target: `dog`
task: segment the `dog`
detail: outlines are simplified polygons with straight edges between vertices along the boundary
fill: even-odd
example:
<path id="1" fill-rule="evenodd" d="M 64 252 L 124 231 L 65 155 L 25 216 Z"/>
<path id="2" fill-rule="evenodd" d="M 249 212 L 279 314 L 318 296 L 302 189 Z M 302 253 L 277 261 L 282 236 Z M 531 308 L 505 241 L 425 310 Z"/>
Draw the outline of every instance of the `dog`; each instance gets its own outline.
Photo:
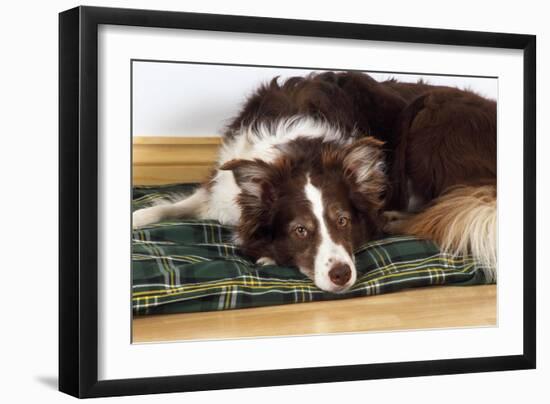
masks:
<path id="1" fill-rule="evenodd" d="M 401 83 L 395 80 L 378 82 L 367 74 L 356 72 L 326 72 L 290 78 L 282 83 L 276 78 L 261 87 L 246 100 L 241 111 L 226 128 L 216 168 L 211 177 L 191 195 L 177 202 L 148 207 L 133 213 L 133 227 L 138 228 L 163 220 L 187 217 L 215 220 L 235 227 L 234 241 L 260 265 L 294 265 L 324 291 L 342 293 L 354 285 L 357 275 L 353 253 L 359 246 L 386 233 L 409 234 L 435 241 L 444 251 L 454 255 L 471 252 L 482 264 L 488 279 L 496 280 L 496 103 L 469 91 L 423 83 Z"/>

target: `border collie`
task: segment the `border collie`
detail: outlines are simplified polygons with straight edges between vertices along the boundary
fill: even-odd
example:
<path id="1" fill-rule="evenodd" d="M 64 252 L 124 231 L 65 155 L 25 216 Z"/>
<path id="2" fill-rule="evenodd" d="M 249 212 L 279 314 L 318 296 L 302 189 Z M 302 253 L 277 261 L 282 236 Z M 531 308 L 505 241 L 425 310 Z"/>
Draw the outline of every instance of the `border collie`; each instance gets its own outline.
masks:
<path id="1" fill-rule="evenodd" d="M 378 82 L 366 74 L 352 72 L 326 73 L 291 78 L 280 84 L 276 78 L 256 91 L 245 103 L 241 112 L 227 127 L 217 166 L 211 178 L 184 200 L 137 210 L 133 216 L 134 229 L 163 220 L 187 217 L 216 220 L 235 227 L 235 241 L 245 253 L 264 265 L 274 264 L 296 266 L 322 290 L 338 293 L 347 291 L 357 278 L 353 252 L 360 246 L 385 232 L 414 235 L 436 241 L 443 251 L 453 254 L 471 253 L 483 264 L 488 280 L 496 280 L 496 103 L 468 91 L 422 83 Z"/>

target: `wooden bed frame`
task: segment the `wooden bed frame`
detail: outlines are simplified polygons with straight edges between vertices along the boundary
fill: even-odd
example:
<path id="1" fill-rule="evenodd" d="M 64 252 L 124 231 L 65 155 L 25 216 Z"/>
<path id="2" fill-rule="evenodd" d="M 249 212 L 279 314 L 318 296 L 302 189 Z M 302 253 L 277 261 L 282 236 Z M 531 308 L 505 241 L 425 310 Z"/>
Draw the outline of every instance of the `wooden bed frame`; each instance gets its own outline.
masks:
<path id="1" fill-rule="evenodd" d="M 134 137 L 132 154 L 133 160 L 133 185 L 157 185 L 173 183 L 199 183 L 207 178 L 216 160 L 221 141 L 221 137 L 216 136 L 212 137 Z"/>
<path id="2" fill-rule="evenodd" d="M 465 287 L 448 286 L 420 288 L 376 296 L 334 301 L 307 303 L 213 312 L 142 316 L 134 317 L 132 338 L 134 343 L 182 340 L 235 338 L 249 337 L 398 330 L 426 328 L 496 326 L 497 317 L 497 293 L 496 284 Z M 216 160 L 221 137 L 133 137 L 133 185 L 157 185 L 175 183 L 200 183 L 208 177 Z"/>

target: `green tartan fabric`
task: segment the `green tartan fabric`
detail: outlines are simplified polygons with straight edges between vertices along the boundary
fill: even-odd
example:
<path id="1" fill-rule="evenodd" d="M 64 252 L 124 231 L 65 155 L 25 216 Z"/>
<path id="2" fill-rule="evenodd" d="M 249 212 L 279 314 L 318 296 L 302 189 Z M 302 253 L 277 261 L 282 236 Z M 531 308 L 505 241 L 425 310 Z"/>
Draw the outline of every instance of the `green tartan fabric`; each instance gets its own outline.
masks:
<path id="1" fill-rule="evenodd" d="M 213 221 L 181 220 L 151 225 L 133 232 L 132 270 L 132 306 L 135 314 L 176 313 L 221 310 L 336 299 L 373 295 L 401 290 L 406 288 L 448 284 L 457 285 L 487 284 L 480 266 L 470 257 L 454 257 L 442 254 L 434 243 L 408 236 L 390 237 L 370 242 L 358 248 L 355 253 L 358 276 L 356 284 L 344 294 L 332 294 L 319 289 L 295 268 L 275 266 L 258 266 L 231 243 L 231 228 Z M 134 187 L 133 210 L 146 206 L 159 199 L 165 198 L 174 193 L 190 192 L 191 187 L 186 185 L 156 187 Z"/>

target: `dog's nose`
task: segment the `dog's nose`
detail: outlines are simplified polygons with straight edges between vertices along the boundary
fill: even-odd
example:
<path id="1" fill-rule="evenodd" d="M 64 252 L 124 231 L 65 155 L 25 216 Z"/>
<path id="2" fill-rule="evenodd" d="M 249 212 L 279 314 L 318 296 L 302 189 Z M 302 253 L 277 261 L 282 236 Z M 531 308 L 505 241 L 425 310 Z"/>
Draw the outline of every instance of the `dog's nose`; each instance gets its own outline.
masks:
<path id="1" fill-rule="evenodd" d="M 329 274 L 330 280 L 335 284 L 339 286 L 343 286 L 348 282 L 351 277 L 351 270 L 348 264 L 341 263 L 337 263 L 330 269 Z"/>

